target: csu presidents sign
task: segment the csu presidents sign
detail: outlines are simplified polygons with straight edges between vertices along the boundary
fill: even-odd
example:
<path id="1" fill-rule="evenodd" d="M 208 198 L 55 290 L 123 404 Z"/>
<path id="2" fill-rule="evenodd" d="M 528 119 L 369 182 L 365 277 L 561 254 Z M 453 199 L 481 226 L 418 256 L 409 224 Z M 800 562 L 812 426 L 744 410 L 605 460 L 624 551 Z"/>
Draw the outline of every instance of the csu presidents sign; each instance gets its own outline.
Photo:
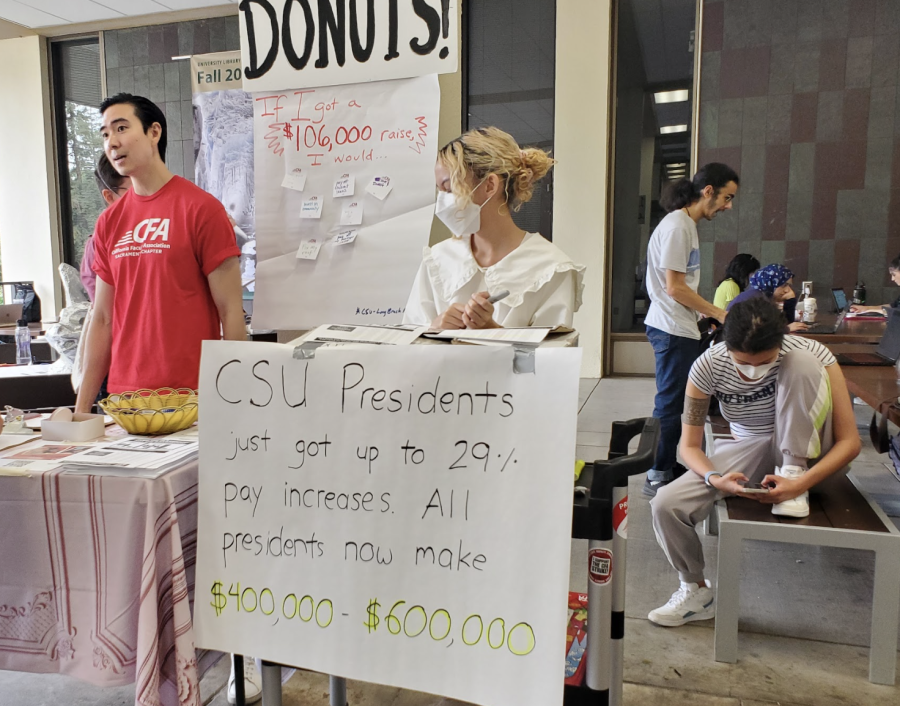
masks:
<path id="1" fill-rule="evenodd" d="M 239 5 L 243 83 L 244 90 L 252 92 L 314 87 L 413 77 L 429 74 L 456 72 L 458 64 L 458 0 L 242 0 Z"/>

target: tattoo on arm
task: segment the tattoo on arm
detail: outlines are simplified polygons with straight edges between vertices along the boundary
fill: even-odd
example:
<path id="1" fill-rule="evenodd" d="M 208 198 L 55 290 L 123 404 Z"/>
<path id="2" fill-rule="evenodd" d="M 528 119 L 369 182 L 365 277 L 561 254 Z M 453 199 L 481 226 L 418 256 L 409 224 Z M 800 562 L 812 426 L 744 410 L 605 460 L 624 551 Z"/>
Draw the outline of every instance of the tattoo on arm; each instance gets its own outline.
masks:
<path id="1" fill-rule="evenodd" d="M 690 426 L 704 426 L 711 401 L 708 397 L 704 398 L 694 398 L 689 396 L 685 396 L 685 403 L 682 418 L 683 423 Z"/>

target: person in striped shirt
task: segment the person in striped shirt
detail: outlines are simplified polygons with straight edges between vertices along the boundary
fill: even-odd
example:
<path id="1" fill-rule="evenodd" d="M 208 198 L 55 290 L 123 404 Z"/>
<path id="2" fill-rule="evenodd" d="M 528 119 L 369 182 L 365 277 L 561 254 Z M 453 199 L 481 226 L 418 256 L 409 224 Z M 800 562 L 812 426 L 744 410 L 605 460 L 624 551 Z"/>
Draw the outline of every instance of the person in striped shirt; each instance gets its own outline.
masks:
<path id="1" fill-rule="evenodd" d="M 846 468 L 861 449 L 850 397 L 841 371 L 832 354 L 819 342 L 785 334 L 783 315 L 770 300 L 759 297 L 733 305 L 724 326 L 724 341 L 703 352 L 691 368 L 682 418 L 681 455 L 690 471 L 660 490 L 651 503 L 654 530 L 659 543 L 682 582 L 667 604 L 650 612 L 649 620 L 667 627 L 715 617 L 714 594 L 710 583 L 704 579 L 703 551 L 695 527 L 709 515 L 716 500 L 736 494 L 771 506 L 773 514 L 805 518 L 809 513 L 808 490 L 827 477 Z M 722 414 L 730 424 L 732 439 L 717 440 L 713 453 L 708 457 L 702 446 L 710 396 L 717 396 Z M 751 494 L 743 490 L 747 483 L 762 483 L 765 491 Z"/>

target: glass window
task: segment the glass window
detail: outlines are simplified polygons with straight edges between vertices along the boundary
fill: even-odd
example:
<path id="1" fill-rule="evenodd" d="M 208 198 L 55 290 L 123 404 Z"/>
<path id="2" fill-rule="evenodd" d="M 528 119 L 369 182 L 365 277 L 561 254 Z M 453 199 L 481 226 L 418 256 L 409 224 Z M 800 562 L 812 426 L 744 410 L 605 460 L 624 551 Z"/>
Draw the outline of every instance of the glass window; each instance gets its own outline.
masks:
<path id="1" fill-rule="evenodd" d="M 614 181 L 611 313 L 610 320 L 612 333 L 644 333 L 643 321 L 649 302 L 643 283 L 643 272 L 649 238 L 664 214 L 659 205 L 659 194 L 669 180 L 689 175 L 692 149 L 692 109 L 694 98 L 694 38 L 697 0 L 620 0 L 617 7 L 615 151 Z"/>
<path id="2" fill-rule="evenodd" d="M 556 34 L 556 4 L 554 0 L 470 0 L 463 5 L 465 56 L 464 72 L 465 100 L 464 129 L 495 126 L 511 134 L 521 146 L 531 146 L 553 151 Z M 540 183 L 533 196 L 512 218 L 519 227 L 529 232 L 538 232 L 552 240 L 552 171 Z"/>
<path id="3" fill-rule="evenodd" d="M 101 122 L 98 110 L 102 98 L 99 38 L 93 37 L 53 42 L 51 49 L 54 112 L 57 138 L 57 155 L 60 177 L 60 203 L 64 261 L 77 267 L 80 263 L 86 240 L 91 236 L 97 219 L 105 205 L 94 179 L 94 169 L 104 147 L 99 132 Z"/>

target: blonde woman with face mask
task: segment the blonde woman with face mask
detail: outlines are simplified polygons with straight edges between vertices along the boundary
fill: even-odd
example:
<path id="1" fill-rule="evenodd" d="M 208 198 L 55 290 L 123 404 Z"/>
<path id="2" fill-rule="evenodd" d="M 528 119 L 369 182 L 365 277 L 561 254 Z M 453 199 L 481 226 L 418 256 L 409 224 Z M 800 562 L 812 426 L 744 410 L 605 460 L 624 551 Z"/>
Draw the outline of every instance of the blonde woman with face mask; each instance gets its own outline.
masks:
<path id="1" fill-rule="evenodd" d="M 584 266 L 575 264 L 562 251 L 539 234 L 525 232 L 514 223 L 510 214 L 531 199 L 536 182 L 548 173 L 554 162 L 545 151 L 533 148 L 521 149 L 510 135 L 492 126 L 468 132 L 441 148 L 434 172 L 438 191 L 435 213 L 455 236 L 423 251 L 423 262 L 416 277 L 404 315 L 404 322 L 441 329 L 471 329 L 571 325 L 573 314 L 581 304 Z M 509 292 L 503 299 L 492 304 L 489 297 Z"/>

